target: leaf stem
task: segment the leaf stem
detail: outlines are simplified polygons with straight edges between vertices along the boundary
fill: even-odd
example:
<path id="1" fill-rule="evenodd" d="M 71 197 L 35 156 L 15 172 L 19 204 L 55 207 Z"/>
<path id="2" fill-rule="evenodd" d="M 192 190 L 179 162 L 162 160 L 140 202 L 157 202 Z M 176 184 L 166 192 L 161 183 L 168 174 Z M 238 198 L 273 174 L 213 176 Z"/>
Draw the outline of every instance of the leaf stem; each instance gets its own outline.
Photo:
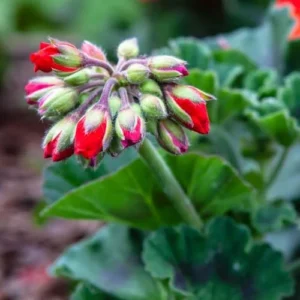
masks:
<path id="1" fill-rule="evenodd" d="M 166 163 L 156 149 L 148 139 L 145 139 L 139 149 L 139 154 L 148 165 L 158 179 L 165 193 L 173 204 L 176 209 L 186 223 L 199 229 L 203 226 L 202 221 L 195 209 L 191 201 L 184 192 L 182 188 L 172 173 L 170 169 Z"/>
<path id="2" fill-rule="evenodd" d="M 290 149 L 289 147 L 286 147 L 282 153 L 275 168 L 272 173 L 269 179 L 266 184 L 266 190 L 271 187 L 274 182 L 276 179 L 287 157 Z"/>

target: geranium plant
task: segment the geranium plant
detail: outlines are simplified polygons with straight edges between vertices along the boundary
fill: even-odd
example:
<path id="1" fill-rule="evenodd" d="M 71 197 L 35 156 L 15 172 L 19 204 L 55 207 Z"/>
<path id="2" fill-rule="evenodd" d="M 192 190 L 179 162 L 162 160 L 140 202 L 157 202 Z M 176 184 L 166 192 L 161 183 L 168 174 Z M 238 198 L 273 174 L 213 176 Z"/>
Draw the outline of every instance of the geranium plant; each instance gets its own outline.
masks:
<path id="1" fill-rule="evenodd" d="M 140 56 L 137 39 L 124 40 L 117 48 L 118 63 L 114 65 L 108 61 L 102 49 L 86 41 L 79 48 L 67 42 L 49 38 L 49 43 L 41 43 L 40 50 L 30 55 L 35 69 L 54 75 L 33 78 L 26 86 L 26 100 L 41 116 L 54 122 L 43 140 L 44 158 L 51 158 L 55 163 L 46 168 L 44 178 L 44 191 L 49 205 L 41 212 L 42 218 L 55 217 L 74 219 L 102 220 L 105 224 L 95 235 L 71 247 L 54 263 L 50 271 L 53 275 L 66 277 L 74 281 L 76 286 L 71 299 L 125 299 L 132 300 L 181 299 L 239 299 L 276 300 L 292 295 L 294 290 L 293 273 L 299 265 L 298 261 L 287 262 L 294 254 L 281 253 L 276 249 L 276 242 L 271 242 L 267 234 L 298 224 L 297 211 L 290 201 L 300 196 L 297 182 L 291 182 L 298 172 L 295 168 L 300 130 L 295 113 L 298 103 L 300 74 L 296 72 L 285 77 L 283 64 L 291 22 L 284 10 L 273 12 L 262 28 L 205 41 L 183 38 L 172 41 L 169 46 L 149 56 Z M 280 63 L 282 74 L 271 68 L 259 67 L 260 53 L 266 53 L 266 37 L 277 39 L 276 30 L 280 30 L 280 39 L 274 63 Z M 256 44 L 255 61 L 242 50 L 250 36 Z M 265 43 L 256 42 L 262 36 Z"/>

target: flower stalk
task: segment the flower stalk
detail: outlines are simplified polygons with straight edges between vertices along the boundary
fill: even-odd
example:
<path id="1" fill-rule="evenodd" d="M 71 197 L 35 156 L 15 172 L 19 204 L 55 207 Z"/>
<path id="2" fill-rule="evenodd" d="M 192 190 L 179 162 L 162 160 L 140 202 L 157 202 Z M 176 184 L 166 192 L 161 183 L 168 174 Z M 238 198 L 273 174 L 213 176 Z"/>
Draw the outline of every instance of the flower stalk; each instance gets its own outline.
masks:
<path id="1" fill-rule="evenodd" d="M 142 158 L 147 164 L 153 172 L 157 177 L 159 182 L 165 193 L 185 222 L 190 225 L 200 230 L 203 224 L 203 223 L 199 215 L 196 211 L 195 208 L 172 173 L 168 166 L 156 149 L 148 139 L 145 139 L 139 149 L 139 153 Z"/>

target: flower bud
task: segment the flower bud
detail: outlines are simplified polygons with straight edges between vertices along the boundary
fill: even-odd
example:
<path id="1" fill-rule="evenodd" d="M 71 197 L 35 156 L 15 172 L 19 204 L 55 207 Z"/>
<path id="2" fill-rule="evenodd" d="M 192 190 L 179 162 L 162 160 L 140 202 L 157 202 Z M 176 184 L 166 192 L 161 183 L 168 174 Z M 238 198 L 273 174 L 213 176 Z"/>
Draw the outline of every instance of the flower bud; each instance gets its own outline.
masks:
<path id="1" fill-rule="evenodd" d="M 64 115 L 73 109 L 77 103 L 78 97 L 76 90 L 70 88 L 62 87 L 60 88 L 55 88 L 50 91 L 39 100 L 39 108 L 38 110 L 40 115 L 47 117 L 52 117 Z"/>
<path id="2" fill-rule="evenodd" d="M 34 71 L 36 72 L 40 70 L 47 73 L 53 70 L 58 70 L 64 72 L 72 72 L 76 70 L 76 68 L 67 66 L 67 65 L 62 64 L 54 62 L 53 56 L 57 55 L 61 55 L 63 49 L 63 45 L 65 47 L 76 49 L 76 47 L 70 43 L 58 41 L 58 40 L 51 39 L 51 43 L 41 42 L 40 45 L 40 49 L 34 53 L 31 54 L 30 57 L 31 62 L 34 64 Z M 63 53 L 66 53 L 65 49 Z M 76 52 L 79 56 L 78 52 Z"/>
<path id="3" fill-rule="evenodd" d="M 109 98 L 108 102 L 110 111 L 112 118 L 114 118 L 119 110 L 121 106 L 121 101 L 120 97 L 116 94 L 112 94 Z"/>
<path id="4" fill-rule="evenodd" d="M 53 60 L 56 64 L 61 65 L 65 67 L 74 68 L 74 70 L 75 70 L 82 66 L 82 57 L 79 55 L 72 55 L 74 54 L 67 55 L 57 54 L 52 56 Z"/>
<path id="5" fill-rule="evenodd" d="M 138 115 L 130 106 L 121 110 L 116 118 L 115 129 L 118 136 L 121 140 L 121 142 L 124 148 L 131 146 L 140 142 L 144 138 L 145 134 L 145 126 L 144 121 L 141 116 Z"/>
<path id="6" fill-rule="evenodd" d="M 158 122 L 157 131 L 157 135 L 158 133 L 157 139 L 159 143 L 164 149 L 173 154 L 179 155 L 180 154 L 184 153 L 188 150 L 189 144 L 188 138 L 187 137 L 183 129 L 179 124 L 174 121 L 170 119 L 164 119 L 166 120 L 161 120 Z"/>
<path id="7" fill-rule="evenodd" d="M 188 71 L 186 67 L 186 62 L 177 58 L 172 56 L 163 55 L 161 56 L 156 56 L 150 57 L 148 61 L 148 65 L 153 75 L 160 81 L 170 81 L 175 80 L 183 76 L 184 76 L 188 75 Z"/>
<path id="8" fill-rule="evenodd" d="M 93 44 L 88 41 L 84 41 L 82 44 L 81 48 L 82 52 L 90 56 L 90 57 L 105 61 L 107 60 L 104 51 L 99 47 Z"/>
<path id="9" fill-rule="evenodd" d="M 125 148 L 122 143 L 120 139 L 116 136 L 115 135 L 108 149 L 108 151 L 112 157 L 117 157 Z"/>
<path id="10" fill-rule="evenodd" d="M 38 99 L 39 99 L 48 92 L 54 87 L 64 86 L 64 82 L 60 79 L 56 77 L 52 76 L 46 76 L 44 77 L 38 77 L 34 78 L 28 82 L 29 83 L 25 86 L 26 100 L 28 104 L 37 104 Z"/>
<path id="11" fill-rule="evenodd" d="M 139 87 L 141 92 L 144 94 L 151 94 L 157 96 L 161 98 L 163 97 L 163 94 L 159 85 L 155 81 L 151 79 L 148 79 L 142 83 Z"/>
<path id="12" fill-rule="evenodd" d="M 82 85 L 86 83 L 90 80 L 91 72 L 91 70 L 86 68 L 84 69 L 83 69 L 68 75 L 68 76 L 64 78 L 64 81 L 71 85 Z"/>
<path id="13" fill-rule="evenodd" d="M 102 106 L 98 104 L 96 104 L 90 108 L 82 118 L 81 118 L 76 127 L 75 138 L 75 154 L 80 155 L 87 159 L 91 159 L 96 156 L 101 152 L 105 152 L 111 142 L 112 134 L 112 122 L 107 108 Z"/>
<path id="14" fill-rule="evenodd" d="M 210 128 L 210 124 L 209 117 L 207 111 L 206 104 L 206 100 L 211 100 L 216 98 L 199 90 L 191 86 L 179 85 L 170 85 L 165 88 L 166 102 L 169 109 L 177 120 L 186 127 L 192 130 L 202 134 L 208 134 Z"/>
<path id="15" fill-rule="evenodd" d="M 125 76 L 128 82 L 132 84 L 140 84 L 144 82 L 148 77 L 150 72 L 148 68 L 148 67 L 145 66 L 141 64 L 135 63 L 136 64 L 131 64 L 124 73 L 125 73 Z"/>
<path id="16" fill-rule="evenodd" d="M 151 118 L 157 119 L 161 119 L 166 118 L 168 114 L 167 111 L 166 107 L 163 101 L 163 100 L 156 96 L 148 94 L 142 95 L 142 96 L 140 100 L 140 105 L 142 110 L 146 117 Z"/>
<path id="17" fill-rule="evenodd" d="M 53 161 L 59 161 L 67 158 L 72 155 L 73 155 L 74 151 L 73 143 L 74 137 L 74 133 L 76 122 L 70 117 L 66 117 L 54 125 L 49 131 L 45 137 L 43 143 L 44 154 L 44 158 L 49 158 L 51 157 Z"/>
<path id="18" fill-rule="evenodd" d="M 122 57 L 126 59 L 134 58 L 135 57 L 139 55 L 139 49 L 136 37 L 131 39 L 128 39 L 122 42 L 118 47 L 117 53 L 118 57 Z"/>

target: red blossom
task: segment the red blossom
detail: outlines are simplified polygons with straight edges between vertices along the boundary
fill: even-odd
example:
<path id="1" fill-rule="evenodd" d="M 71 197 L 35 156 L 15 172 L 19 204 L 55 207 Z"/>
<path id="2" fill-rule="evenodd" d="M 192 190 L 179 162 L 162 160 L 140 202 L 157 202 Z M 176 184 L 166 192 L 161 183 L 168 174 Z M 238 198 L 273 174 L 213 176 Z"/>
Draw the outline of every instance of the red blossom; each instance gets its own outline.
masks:
<path id="1" fill-rule="evenodd" d="M 166 92 L 167 98 L 167 102 L 169 105 L 174 101 L 176 108 L 172 108 L 172 104 L 170 107 L 173 112 L 174 118 L 178 120 L 182 124 L 189 129 L 202 134 L 208 134 L 210 130 L 210 122 L 205 101 L 215 99 L 210 95 L 205 93 L 191 86 L 178 86 L 174 85 L 167 88 Z"/>
<path id="2" fill-rule="evenodd" d="M 36 52 L 31 54 L 30 57 L 31 62 L 34 64 L 34 70 L 36 73 L 39 69 L 40 70 L 47 73 L 51 72 L 53 69 L 58 70 L 64 72 L 72 72 L 78 69 L 76 68 L 66 67 L 59 64 L 55 63 L 52 56 L 60 53 L 56 45 L 44 42 L 40 42 L 40 49 Z"/>
<path id="3" fill-rule="evenodd" d="M 28 95 L 42 89 L 47 88 L 53 86 L 53 84 L 45 83 L 41 83 L 29 82 L 25 87 L 25 94 Z"/>
<path id="4" fill-rule="evenodd" d="M 276 3 L 276 7 L 290 6 L 290 14 L 293 19 L 294 19 L 295 23 L 295 24 L 291 32 L 290 33 L 289 38 L 290 40 L 299 39 L 300 37 L 300 1 L 298 0 L 277 0 Z"/>
<path id="5" fill-rule="evenodd" d="M 210 123 L 206 105 L 207 104 L 203 102 L 197 103 L 193 102 L 189 99 L 183 99 L 175 98 L 176 103 L 189 115 L 192 120 L 193 124 L 193 125 L 186 123 L 185 126 L 186 127 L 201 134 L 208 134 L 210 130 Z"/>
<path id="6" fill-rule="evenodd" d="M 101 123 L 97 127 L 90 131 L 87 131 L 85 124 L 85 116 L 78 122 L 76 129 L 75 138 L 75 154 L 80 155 L 87 159 L 92 159 L 102 151 L 104 146 L 105 142 L 104 142 L 107 131 L 108 123 L 107 115 L 105 115 Z"/>
<path id="7" fill-rule="evenodd" d="M 53 161 L 60 161 L 65 159 L 73 155 L 74 151 L 74 149 L 73 145 L 70 146 L 63 150 L 59 151 L 57 151 L 57 144 L 60 134 L 57 135 L 57 136 L 44 146 L 44 158 L 52 158 Z"/>
<path id="8" fill-rule="evenodd" d="M 143 137 L 142 122 L 140 118 L 141 117 L 138 117 L 136 123 L 133 127 L 129 129 L 124 127 L 122 129 L 124 137 L 124 138 L 121 142 L 124 148 L 134 145 L 141 141 Z"/>

